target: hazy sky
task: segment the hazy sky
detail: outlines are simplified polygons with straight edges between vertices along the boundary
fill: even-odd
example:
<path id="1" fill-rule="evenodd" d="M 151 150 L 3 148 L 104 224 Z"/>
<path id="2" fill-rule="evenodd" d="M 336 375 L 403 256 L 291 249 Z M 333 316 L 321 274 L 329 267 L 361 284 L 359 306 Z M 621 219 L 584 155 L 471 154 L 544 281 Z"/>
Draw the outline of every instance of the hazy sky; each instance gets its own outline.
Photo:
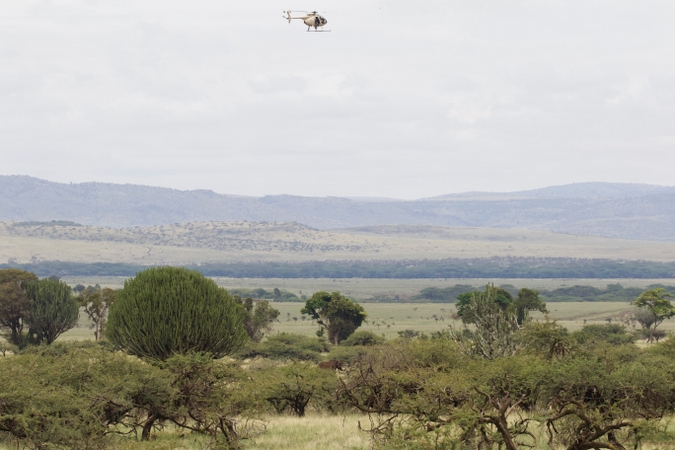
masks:
<path id="1" fill-rule="evenodd" d="M 258 1 L 206 0 L 1 0 L 0 5 L 0 175 L 26 174 L 60 182 L 100 181 L 151 185 L 249 195 L 282 194 L 416 198 L 470 190 L 508 191 L 585 181 L 637 182 L 675 185 L 675 2 L 671 0 L 424 0 L 262 0 Z M 329 33 L 307 33 L 302 22 L 285 23 L 282 9 L 317 9 L 327 17 Z"/>

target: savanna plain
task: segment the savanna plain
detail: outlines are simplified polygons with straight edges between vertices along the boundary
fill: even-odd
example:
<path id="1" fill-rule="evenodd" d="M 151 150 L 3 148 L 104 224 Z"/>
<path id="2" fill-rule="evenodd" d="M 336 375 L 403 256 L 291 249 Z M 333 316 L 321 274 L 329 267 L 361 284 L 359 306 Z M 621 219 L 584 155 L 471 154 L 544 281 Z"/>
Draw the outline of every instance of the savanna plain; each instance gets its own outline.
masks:
<path id="1" fill-rule="evenodd" d="M 361 302 L 368 316 L 360 330 L 369 331 L 390 340 L 396 340 L 403 331 L 410 330 L 426 334 L 462 327 L 455 303 L 378 303 L 367 300 L 386 294 L 409 297 L 430 286 L 441 288 L 458 284 L 470 284 L 479 290 L 489 283 L 539 289 L 553 289 L 567 286 L 588 285 L 600 288 L 619 282 L 626 286 L 641 287 L 661 283 L 670 284 L 670 280 L 524 279 L 471 280 L 461 279 L 386 280 L 376 279 L 246 279 L 215 278 L 219 285 L 230 289 L 277 288 L 301 295 L 310 295 L 317 290 L 338 291 Z M 273 414 L 263 415 L 245 425 L 250 432 L 241 444 L 245 448 L 268 449 L 369 449 L 374 445 L 371 435 L 364 431 L 372 425 L 371 418 L 367 414 L 351 412 L 332 414 L 310 408 L 304 417 Z M 627 320 L 634 308 L 629 302 L 566 302 L 548 304 L 548 318 L 571 331 L 576 331 L 587 325 L 606 325 L 610 323 L 625 323 L 628 329 L 636 327 Z M 167 426 L 149 442 L 120 440 L 116 448 L 127 449 L 199 449 L 212 448 L 213 443 L 207 439 Z M 300 312 L 305 302 L 272 302 L 272 306 L 280 312 L 268 336 L 290 333 L 313 337 L 318 329 L 318 325 Z M 64 281 L 71 285 L 97 285 L 118 289 L 123 286 L 126 277 L 65 277 Z M 87 318 L 81 313 L 78 325 L 61 336 L 58 340 L 65 342 L 93 340 L 94 336 Z M 675 448 L 664 436 L 675 427 L 675 420 L 668 416 L 659 421 L 660 436 L 656 442 L 645 442 L 641 448 L 647 450 Z M 549 447 L 545 427 L 543 422 L 534 429 L 535 449 L 566 448 L 562 446 Z M 661 328 L 670 332 L 675 331 L 675 322 L 666 319 Z M 440 448 L 428 443 L 397 448 Z M 534 312 L 533 319 L 544 320 L 543 313 Z M 641 341 L 637 344 L 643 348 L 649 345 Z M 6 444 L 2 449 L 19 448 Z"/>

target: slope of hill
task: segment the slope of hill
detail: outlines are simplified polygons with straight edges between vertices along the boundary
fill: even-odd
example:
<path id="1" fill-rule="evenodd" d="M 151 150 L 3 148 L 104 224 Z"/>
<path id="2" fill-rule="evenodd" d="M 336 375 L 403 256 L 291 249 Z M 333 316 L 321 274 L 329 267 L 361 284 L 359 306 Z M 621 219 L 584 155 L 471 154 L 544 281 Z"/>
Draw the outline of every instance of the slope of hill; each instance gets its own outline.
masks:
<path id="1" fill-rule="evenodd" d="M 389 199 L 352 199 L 333 197 L 318 198 L 283 195 L 256 197 L 225 195 L 203 190 L 187 191 L 144 186 L 101 183 L 61 184 L 24 176 L 0 176 L 0 220 L 27 221 L 69 220 L 83 224 L 110 227 L 131 227 L 202 221 L 296 222 L 313 228 L 326 229 L 398 224 L 478 227 L 521 228 L 639 240 L 675 241 L 675 188 L 645 185 L 600 183 L 584 183 L 511 193 L 476 193 L 456 194 L 412 201 L 397 201 Z"/>
<path id="2" fill-rule="evenodd" d="M 617 260 L 675 261 L 675 243 L 635 241 L 517 229 L 501 229 L 407 225 L 385 226 L 337 230 L 317 230 L 295 223 L 205 222 L 126 228 L 110 228 L 86 226 L 69 223 L 0 222 L 0 263 L 35 263 L 43 261 L 68 261 L 82 263 L 130 263 L 143 265 L 158 264 L 194 264 L 228 262 L 381 261 L 390 261 L 455 258 L 525 257 L 532 258 L 599 258 Z"/>

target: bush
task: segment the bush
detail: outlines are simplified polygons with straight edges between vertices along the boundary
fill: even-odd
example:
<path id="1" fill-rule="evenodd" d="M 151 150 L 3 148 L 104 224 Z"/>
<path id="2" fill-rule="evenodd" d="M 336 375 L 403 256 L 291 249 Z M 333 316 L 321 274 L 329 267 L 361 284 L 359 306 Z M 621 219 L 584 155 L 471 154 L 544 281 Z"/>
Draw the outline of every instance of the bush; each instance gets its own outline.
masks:
<path id="1" fill-rule="evenodd" d="M 627 333 L 626 329 L 623 325 L 615 324 L 607 324 L 605 325 L 585 325 L 582 329 L 571 334 L 571 337 L 580 344 L 584 345 L 588 344 L 607 343 L 611 345 L 618 346 L 630 343 L 634 343 L 636 339 L 635 335 Z"/>
<path id="2" fill-rule="evenodd" d="M 326 358 L 328 360 L 337 360 L 341 362 L 343 366 L 350 366 L 356 361 L 364 357 L 368 353 L 377 348 L 374 346 L 333 346 L 330 351 L 330 352 Z"/>
<path id="3" fill-rule="evenodd" d="M 352 334 L 346 339 L 340 343 L 340 345 L 347 346 L 368 346 L 377 345 L 381 344 L 385 342 L 385 338 L 374 333 L 370 331 L 363 330 L 361 331 L 357 331 Z"/>
<path id="4" fill-rule="evenodd" d="M 237 351 L 249 339 L 244 324 L 244 309 L 223 289 L 218 287 L 213 280 L 207 279 L 198 272 L 175 267 L 159 267 L 139 272 L 136 277 L 126 282 L 110 309 L 106 335 L 112 343 L 137 356 L 164 360 L 177 353 L 184 354 L 193 352 L 208 353 L 214 358 L 219 358 Z"/>
<path id="5" fill-rule="evenodd" d="M 109 428 L 117 425 L 134 427 L 138 420 L 148 414 L 149 408 L 158 410 L 158 405 L 172 406 L 172 390 L 166 376 L 157 368 L 121 354 L 108 352 L 96 346 L 68 345 L 59 343 L 49 346 L 40 346 L 26 353 L 13 356 L 0 365 L 0 379 L 2 383 L 2 400 L 0 404 L 0 438 L 12 439 L 15 445 L 20 443 L 22 448 L 43 448 L 94 449 L 107 447 Z M 40 354 L 38 350 L 44 350 L 46 354 Z"/>
<path id="6" fill-rule="evenodd" d="M 241 358 L 248 358 L 261 357 L 275 359 L 287 359 L 305 361 L 319 361 L 321 352 L 327 352 L 329 348 L 327 342 L 318 338 L 314 338 L 297 334 L 287 333 L 281 333 L 274 336 L 271 336 L 261 343 L 249 342 L 244 349 L 238 352 L 237 356 Z"/>
<path id="7" fill-rule="evenodd" d="M 279 415 L 285 411 L 302 418 L 308 408 L 318 411 L 327 410 L 334 412 L 338 409 L 335 395 L 338 385 L 338 380 L 333 372 L 319 368 L 315 364 L 301 363 L 292 363 L 258 371 L 254 376 L 257 380 L 256 384 L 263 393 L 264 398 Z"/>

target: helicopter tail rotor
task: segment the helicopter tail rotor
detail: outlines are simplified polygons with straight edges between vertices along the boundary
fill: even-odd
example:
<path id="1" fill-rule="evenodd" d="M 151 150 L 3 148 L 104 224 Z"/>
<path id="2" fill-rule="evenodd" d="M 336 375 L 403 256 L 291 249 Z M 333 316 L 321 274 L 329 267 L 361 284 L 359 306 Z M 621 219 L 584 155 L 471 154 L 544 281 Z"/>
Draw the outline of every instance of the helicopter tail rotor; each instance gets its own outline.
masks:
<path id="1" fill-rule="evenodd" d="M 287 15 L 283 16 L 283 17 L 287 19 L 289 24 L 291 23 L 291 11 L 282 11 Z"/>

